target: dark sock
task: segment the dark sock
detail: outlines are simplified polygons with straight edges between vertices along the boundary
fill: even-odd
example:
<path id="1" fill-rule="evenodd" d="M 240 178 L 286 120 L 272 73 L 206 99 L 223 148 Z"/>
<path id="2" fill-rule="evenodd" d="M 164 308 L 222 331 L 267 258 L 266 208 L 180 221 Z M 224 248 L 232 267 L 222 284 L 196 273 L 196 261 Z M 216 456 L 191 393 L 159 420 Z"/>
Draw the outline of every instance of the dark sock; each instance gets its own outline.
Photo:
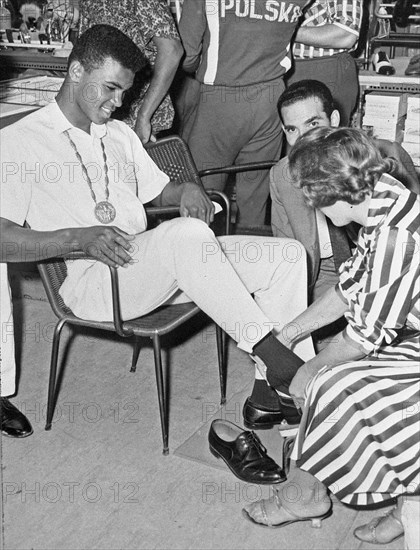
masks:
<path id="1" fill-rule="evenodd" d="M 282 412 L 286 421 L 290 424 L 299 424 L 302 415 L 301 410 L 296 408 L 293 401 L 289 398 L 286 398 L 282 396 L 279 396 L 280 405 L 280 409 Z"/>
<path id="2" fill-rule="evenodd" d="M 273 388 L 269 386 L 265 380 L 255 379 L 254 386 L 251 394 L 250 399 L 254 405 L 263 407 L 263 408 L 274 411 L 278 411 L 280 408 L 279 396 Z"/>
<path id="3" fill-rule="evenodd" d="M 289 386 L 298 369 L 304 362 L 301 358 L 280 343 L 273 333 L 269 333 L 253 347 L 253 353 L 263 360 L 267 368 L 267 380 L 272 387 L 284 393 L 289 394 Z"/>

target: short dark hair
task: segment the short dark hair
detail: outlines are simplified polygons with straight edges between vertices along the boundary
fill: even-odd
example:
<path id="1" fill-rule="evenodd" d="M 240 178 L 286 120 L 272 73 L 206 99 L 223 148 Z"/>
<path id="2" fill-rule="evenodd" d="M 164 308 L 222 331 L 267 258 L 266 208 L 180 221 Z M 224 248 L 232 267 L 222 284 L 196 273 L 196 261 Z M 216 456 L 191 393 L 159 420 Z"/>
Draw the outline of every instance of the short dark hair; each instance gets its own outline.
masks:
<path id="1" fill-rule="evenodd" d="M 290 85 L 283 93 L 280 97 L 277 104 L 278 111 L 281 119 L 281 109 L 307 99 L 310 98 L 317 98 L 322 104 L 323 110 L 330 119 L 332 113 L 337 107 L 330 90 L 326 85 L 319 81 L 307 79 L 296 82 Z"/>
<path id="2" fill-rule="evenodd" d="M 79 61 L 87 72 L 89 72 L 101 66 L 104 62 L 106 58 L 111 58 L 119 63 L 124 67 L 136 73 L 145 65 L 145 57 L 135 43 L 126 35 L 118 29 L 110 25 L 102 24 L 93 26 L 84 32 L 78 39 L 69 57 L 68 66 L 75 60 Z"/>
<path id="3" fill-rule="evenodd" d="M 352 205 L 361 203 L 370 194 L 381 175 L 385 172 L 391 173 L 394 166 L 392 159 L 383 159 L 373 140 L 362 131 L 354 128 L 339 128 L 319 127 L 311 130 L 300 137 L 292 149 L 288 157 L 291 175 L 301 188 L 307 204 L 315 208 L 329 207 L 339 201 L 345 201 Z"/>

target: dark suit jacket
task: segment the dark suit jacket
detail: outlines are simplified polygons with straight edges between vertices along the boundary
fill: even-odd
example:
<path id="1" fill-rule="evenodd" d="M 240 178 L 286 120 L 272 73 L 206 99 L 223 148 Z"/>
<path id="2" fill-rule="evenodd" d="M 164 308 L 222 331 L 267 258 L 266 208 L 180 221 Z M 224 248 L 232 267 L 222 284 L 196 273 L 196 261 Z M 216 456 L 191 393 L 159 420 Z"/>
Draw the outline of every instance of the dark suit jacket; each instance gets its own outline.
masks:
<path id="1" fill-rule="evenodd" d="M 272 202 L 271 217 L 272 230 L 274 237 L 293 238 L 299 241 L 304 245 L 308 255 L 308 283 L 311 290 L 316 282 L 320 266 L 320 252 L 315 210 L 307 206 L 304 201 L 302 192 L 293 181 L 290 173 L 288 160 L 286 156 L 278 162 L 270 171 L 270 193 Z"/>

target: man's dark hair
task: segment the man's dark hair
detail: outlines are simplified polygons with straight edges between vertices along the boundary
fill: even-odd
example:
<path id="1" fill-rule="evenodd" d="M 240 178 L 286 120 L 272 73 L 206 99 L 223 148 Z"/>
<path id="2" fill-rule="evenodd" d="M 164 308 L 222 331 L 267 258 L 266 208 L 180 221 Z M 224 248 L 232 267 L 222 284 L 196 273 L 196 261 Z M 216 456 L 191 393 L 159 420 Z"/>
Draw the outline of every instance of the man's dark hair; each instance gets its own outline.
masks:
<path id="1" fill-rule="evenodd" d="M 280 97 L 277 104 L 278 111 L 281 119 L 281 109 L 307 99 L 310 98 L 317 98 L 322 104 L 323 110 L 330 119 L 333 110 L 337 109 L 332 95 L 328 87 L 320 81 L 307 79 L 294 83 L 287 88 Z"/>
<path id="2" fill-rule="evenodd" d="M 75 60 L 79 61 L 87 72 L 89 72 L 101 66 L 106 58 L 111 58 L 135 73 L 141 69 L 145 64 L 145 59 L 140 50 L 132 40 L 122 32 L 116 28 L 110 25 L 101 24 L 93 26 L 84 32 L 78 39 L 70 55 L 68 64 Z"/>

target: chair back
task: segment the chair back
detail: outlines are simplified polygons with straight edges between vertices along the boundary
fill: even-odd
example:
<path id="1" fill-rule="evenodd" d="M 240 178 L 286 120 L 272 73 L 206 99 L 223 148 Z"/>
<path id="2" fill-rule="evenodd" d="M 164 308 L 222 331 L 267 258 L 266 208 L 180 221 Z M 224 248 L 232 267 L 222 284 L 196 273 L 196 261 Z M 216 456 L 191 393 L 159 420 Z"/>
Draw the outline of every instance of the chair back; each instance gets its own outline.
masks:
<path id="1" fill-rule="evenodd" d="M 189 181 L 199 184 L 202 184 L 197 169 L 187 144 L 178 136 L 168 136 L 155 142 L 151 142 L 145 145 L 146 151 L 158 167 L 169 176 L 170 180 L 180 184 Z"/>

